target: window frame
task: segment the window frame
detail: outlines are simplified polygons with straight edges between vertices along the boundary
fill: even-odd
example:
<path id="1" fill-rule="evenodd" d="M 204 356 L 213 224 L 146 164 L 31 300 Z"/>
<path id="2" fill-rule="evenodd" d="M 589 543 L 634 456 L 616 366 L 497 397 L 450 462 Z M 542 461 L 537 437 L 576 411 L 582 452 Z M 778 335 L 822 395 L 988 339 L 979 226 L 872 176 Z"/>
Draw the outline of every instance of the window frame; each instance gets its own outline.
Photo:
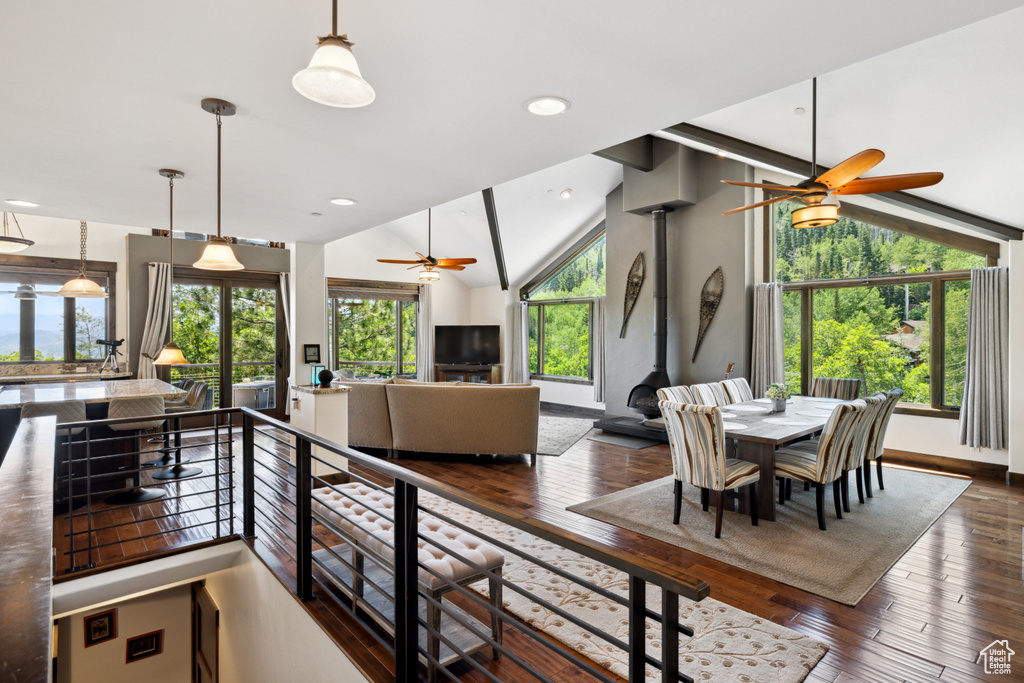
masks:
<path id="1" fill-rule="evenodd" d="M 71 259 L 7 254 L 0 256 L 0 272 L 49 278 L 66 281 L 78 276 L 81 263 L 79 259 Z M 46 364 L 103 362 L 100 358 L 78 359 L 76 345 L 77 334 L 75 323 L 76 298 L 65 298 L 63 310 L 64 321 L 63 340 L 63 360 L 28 360 L 0 361 L 1 365 L 26 364 Z M 86 277 L 93 279 L 105 278 L 107 288 L 105 338 L 114 340 L 116 333 L 116 284 L 117 262 L 86 260 Z M 19 332 L 26 326 L 22 320 Z M 69 320 L 73 321 L 71 325 L 67 324 Z"/>
<path id="2" fill-rule="evenodd" d="M 420 304 L 419 299 L 419 284 L 335 278 L 327 278 L 327 308 L 326 312 L 329 340 L 328 349 L 329 355 L 328 362 L 333 369 L 338 369 L 340 352 L 336 323 L 338 300 L 356 298 L 392 301 L 395 307 L 395 358 L 392 363 L 396 372 L 391 376 L 400 376 L 410 374 L 402 371 L 403 364 L 402 355 L 404 345 L 403 318 L 403 303 L 414 302 L 413 315 L 416 319 L 418 329 Z M 416 377 L 420 368 L 421 360 L 417 354 L 412 374 Z M 349 365 L 363 362 L 344 361 Z"/>
<path id="3" fill-rule="evenodd" d="M 538 351 L 538 373 L 530 372 L 530 379 L 585 385 L 593 385 L 593 344 L 588 344 L 587 378 L 556 375 L 548 375 L 544 373 L 544 306 L 588 304 L 588 318 L 590 329 L 590 340 L 594 337 L 593 318 L 595 297 L 584 297 L 565 299 L 553 299 L 531 300 L 530 295 L 537 289 L 545 284 L 553 275 L 566 266 L 588 249 L 602 237 L 606 235 L 606 220 L 601 220 L 598 224 L 564 251 L 545 268 L 520 288 L 520 300 L 528 303 L 531 308 L 536 307 L 538 319 L 537 341 Z"/>
<path id="4" fill-rule="evenodd" d="M 801 393 L 809 395 L 813 380 L 813 298 L 816 291 L 854 287 L 918 284 L 930 284 L 931 319 L 929 323 L 929 405 L 900 402 L 895 412 L 902 414 L 959 419 L 960 407 L 945 404 L 945 282 L 970 280 L 971 270 L 959 270 L 836 279 L 781 283 L 783 292 L 799 292 L 801 309 Z M 839 210 L 840 215 L 859 222 L 933 242 L 962 251 L 985 257 L 987 267 L 998 265 L 1001 244 L 973 236 L 959 233 L 918 221 L 844 203 Z M 775 281 L 777 258 L 776 228 L 773 209 L 765 209 L 763 213 L 764 274 L 766 280 Z M 764 191 L 764 199 L 772 199 L 776 194 Z"/>

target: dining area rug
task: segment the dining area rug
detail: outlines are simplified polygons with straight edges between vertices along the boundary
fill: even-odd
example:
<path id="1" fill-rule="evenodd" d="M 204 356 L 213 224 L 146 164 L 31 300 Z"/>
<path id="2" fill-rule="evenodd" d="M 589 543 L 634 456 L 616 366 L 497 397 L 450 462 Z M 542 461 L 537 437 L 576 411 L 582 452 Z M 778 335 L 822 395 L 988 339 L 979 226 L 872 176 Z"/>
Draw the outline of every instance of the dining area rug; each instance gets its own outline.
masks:
<path id="1" fill-rule="evenodd" d="M 776 508 L 777 521 L 752 526 L 748 515 L 725 510 L 720 540 L 714 538 L 715 508 L 702 512 L 699 489 L 684 482 L 680 524 L 672 525 L 673 480 L 670 476 L 568 507 L 568 510 L 643 534 L 847 605 L 856 605 L 871 588 L 892 567 L 970 485 L 971 480 L 888 467 L 884 471 L 885 491 L 874 487 L 873 497 L 860 504 L 851 481 L 851 512 L 836 520 L 831 490 L 826 491 L 826 531 L 818 530 L 814 490 L 806 491 L 795 481 L 791 500 Z M 773 495 L 774 491 L 758 491 L 758 495 Z"/>
<path id="2" fill-rule="evenodd" d="M 593 428 L 594 418 L 580 418 L 549 416 L 545 415 L 539 417 L 538 432 L 538 455 L 560 456 L 581 439 Z"/>

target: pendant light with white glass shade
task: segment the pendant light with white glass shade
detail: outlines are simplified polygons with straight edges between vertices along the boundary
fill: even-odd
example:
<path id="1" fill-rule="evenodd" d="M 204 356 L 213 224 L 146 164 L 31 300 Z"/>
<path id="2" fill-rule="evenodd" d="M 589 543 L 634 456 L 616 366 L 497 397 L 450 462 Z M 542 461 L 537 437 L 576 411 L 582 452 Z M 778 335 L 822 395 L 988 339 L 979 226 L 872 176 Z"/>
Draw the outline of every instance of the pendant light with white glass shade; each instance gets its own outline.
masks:
<path id="1" fill-rule="evenodd" d="M 373 102 L 375 98 L 375 91 L 362 77 L 352 50 L 353 43 L 349 41 L 346 34 L 337 35 L 337 0 L 332 0 L 332 30 L 330 34 L 319 38 L 319 45 L 310 62 L 308 67 L 295 74 L 292 81 L 293 87 L 303 96 L 318 103 L 330 106 L 346 108 L 355 108 L 365 106 Z"/>
<path id="2" fill-rule="evenodd" d="M 168 289 L 170 302 L 168 327 L 170 340 L 161 350 L 153 364 L 158 366 L 183 365 L 189 364 L 182 351 L 173 341 L 173 272 L 174 268 L 173 251 L 173 194 L 174 180 L 185 176 L 182 172 L 171 169 L 160 169 L 159 174 L 164 177 L 168 178 L 170 197 L 170 210 L 168 234 L 169 252 L 168 260 L 170 265 Z"/>
<path id="3" fill-rule="evenodd" d="M 2 223 L 2 234 L 0 234 L 0 253 L 14 253 L 22 251 L 33 245 L 34 242 L 25 238 L 16 217 L 13 213 L 3 212 Z M 10 229 L 8 215 L 9 215 L 20 237 L 17 237 L 12 234 Z"/>
<path id="4" fill-rule="evenodd" d="M 57 293 L 60 297 L 73 298 L 107 298 L 108 294 L 94 281 L 86 277 L 86 260 L 87 226 L 86 221 L 80 221 L 80 269 L 78 277 L 66 282 Z"/>
<path id="5" fill-rule="evenodd" d="M 202 255 L 201 259 L 193 264 L 195 268 L 207 270 L 226 271 L 243 270 L 244 266 L 236 258 L 228 240 L 221 236 L 221 138 L 222 116 L 230 116 L 235 114 L 236 110 L 234 105 L 226 101 L 214 98 L 206 98 L 201 101 L 202 109 L 215 115 L 217 126 L 217 237 L 209 241 Z"/>

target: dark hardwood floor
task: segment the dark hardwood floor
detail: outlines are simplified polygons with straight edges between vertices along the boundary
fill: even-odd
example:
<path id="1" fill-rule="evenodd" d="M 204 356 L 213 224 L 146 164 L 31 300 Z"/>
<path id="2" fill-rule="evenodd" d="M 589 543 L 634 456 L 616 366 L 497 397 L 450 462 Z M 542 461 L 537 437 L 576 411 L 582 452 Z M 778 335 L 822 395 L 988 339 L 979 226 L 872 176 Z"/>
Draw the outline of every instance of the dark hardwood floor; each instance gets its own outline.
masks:
<path id="1" fill-rule="evenodd" d="M 637 451 L 583 439 L 560 457 L 539 456 L 535 468 L 524 457 L 411 457 L 397 461 L 406 468 L 572 531 L 640 555 L 668 561 L 710 583 L 713 598 L 828 642 L 831 650 L 807 679 L 813 682 L 985 681 L 978 651 L 996 639 L 1008 639 L 1011 647 L 1024 645 L 1024 605 L 1022 585 L 1022 525 L 1024 521 L 1024 491 L 994 479 L 979 478 L 884 576 L 855 608 L 846 606 L 662 542 L 564 510 L 567 506 L 672 474 L 667 445 Z M 372 681 L 392 679 L 385 650 L 356 622 L 336 606 L 324 588 L 317 586 L 316 599 L 304 605 L 347 650 Z M 582 673 L 522 638 L 506 636 L 506 644 L 521 647 L 556 681 L 586 681 Z M 290 590 L 293 562 L 278 547 L 256 542 L 253 547 Z M 494 662 L 481 658 L 481 663 L 505 680 L 522 681 L 531 678 L 504 658 Z M 107 555 L 129 557 L 141 552 L 128 527 L 122 527 L 123 547 L 112 546 Z M 466 671 L 462 681 L 485 681 L 478 672 Z M 179 486 L 197 488 L 205 484 L 194 480 Z M 1022 656 L 1017 679 L 1024 680 L 1024 660 Z M 827 533 L 841 533 L 841 524 L 834 524 Z M 189 530 L 185 542 L 203 533 Z M 147 540 L 140 542 L 153 547 L 160 541 Z M 146 506 L 159 510 L 159 501 Z"/>

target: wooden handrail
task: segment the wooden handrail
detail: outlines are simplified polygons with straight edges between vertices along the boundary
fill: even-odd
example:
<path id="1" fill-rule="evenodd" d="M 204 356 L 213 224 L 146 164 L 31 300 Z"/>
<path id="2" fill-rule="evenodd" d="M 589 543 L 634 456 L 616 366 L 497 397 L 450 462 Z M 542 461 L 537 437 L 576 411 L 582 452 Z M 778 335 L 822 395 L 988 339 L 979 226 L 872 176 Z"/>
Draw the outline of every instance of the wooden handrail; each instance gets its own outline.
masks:
<path id="1" fill-rule="evenodd" d="M 49 416 L 22 420 L 11 445 L 0 466 L 0 546 L 3 550 L 3 560 L 0 564 L 0 663 L 0 683 L 46 683 L 52 679 L 52 601 L 51 596 L 54 445 L 56 436 L 56 417 Z"/>

